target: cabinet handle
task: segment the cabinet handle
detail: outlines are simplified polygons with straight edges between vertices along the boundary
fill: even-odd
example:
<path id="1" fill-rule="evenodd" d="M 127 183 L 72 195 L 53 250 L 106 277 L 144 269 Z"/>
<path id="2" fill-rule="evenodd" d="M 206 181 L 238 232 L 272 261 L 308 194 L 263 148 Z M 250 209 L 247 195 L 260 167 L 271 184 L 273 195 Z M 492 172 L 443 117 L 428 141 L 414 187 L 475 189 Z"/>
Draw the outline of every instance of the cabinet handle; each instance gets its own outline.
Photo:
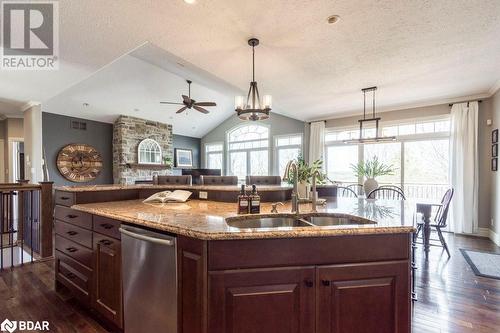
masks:
<path id="1" fill-rule="evenodd" d="M 62 200 L 68 200 L 71 198 L 69 197 L 64 196 L 59 198 Z"/>
<path id="2" fill-rule="evenodd" d="M 310 288 L 314 286 L 314 285 L 313 281 L 309 280 L 304 280 L 305 285 Z"/>
<path id="3" fill-rule="evenodd" d="M 99 242 L 99 243 L 104 245 L 108 246 L 112 244 L 113 244 L 113 242 L 109 240 L 105 239 L 104 239 L 100 241 Z"/>
<path id="4" fill-rule="evenodd" d="M 77 249 L 73 247 L 68 247 L 70 248 L 66 248 L 67 251 L 72 253 L 77 251 Z"/>
<path id="5" fill-rule="evenodd" d="M 330 286 L 330 281 L 326 280 L 322 280 L 321 282 L 323 286 Z"/>
<path id="6" fill-rule="evenodd" d="M 76 275 L 72 273 L 69 273 L 65 276 L 70 279 L 74 279 L 76 276 Z"/>
<path id="7" fill-rule="evenodd" d="M 67 218 L 73 219 L 78 217 L 78 215 L 70 214 L 66 216 L 69 217 Z"/>
<path id="8" fill-rule="evenodd" d="M 105 228 L 103 229 L 108 229 L 108 230 L 113 228 L 114 226 L 112 224 L 104 223 L 99 225 L 101 225 L 101 227 Z"/>
<path id="9" fill-rule="evenodd" d="M 67 234 L 71 236 L 74 236 L 78 234 L 78 232 L 74 231 L 68 231 Z"/>

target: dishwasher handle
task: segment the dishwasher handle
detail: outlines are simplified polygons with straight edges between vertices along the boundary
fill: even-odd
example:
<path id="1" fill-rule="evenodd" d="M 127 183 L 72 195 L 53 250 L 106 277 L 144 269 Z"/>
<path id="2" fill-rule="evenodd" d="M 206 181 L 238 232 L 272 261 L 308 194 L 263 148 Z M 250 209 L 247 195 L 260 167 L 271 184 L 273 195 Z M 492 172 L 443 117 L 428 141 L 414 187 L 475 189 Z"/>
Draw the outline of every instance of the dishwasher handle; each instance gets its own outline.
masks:
<path id="1" fill-rule="evenodd" d="M 136 233 L 128 230 L 124 228 L 120 227 L 119 230 L 120 232 L 133 238 L 134 238 L 145 241 L 163 245 L 168 246 L 174 246 L 175 244 L 175 240 L 170 240 L 152 237 Z"/>

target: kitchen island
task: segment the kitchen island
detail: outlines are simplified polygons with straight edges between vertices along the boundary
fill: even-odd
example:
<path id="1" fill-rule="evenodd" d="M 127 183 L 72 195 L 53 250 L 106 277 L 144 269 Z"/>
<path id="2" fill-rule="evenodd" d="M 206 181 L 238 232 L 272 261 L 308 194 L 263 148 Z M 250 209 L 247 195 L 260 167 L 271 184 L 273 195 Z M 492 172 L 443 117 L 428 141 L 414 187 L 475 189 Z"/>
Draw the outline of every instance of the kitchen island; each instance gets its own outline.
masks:
<path id="1" fill-rule="evenodd" d="M 75 296 L 117 327 L 123 329 L 123 315 L 120 226 L 140 227 L 161 232 L 176 237 L 177 332 L 243 333 L 248 332 L 410 332 L 410 285 L 411 253 L 410 249 L 414 208 L 412 204 L 402 201 L 388 201 L 330 197 L 325 206 L 319 206 L 317 212 L 311 212 L 310 204 L 302 204 L 300 215 L 290 214 L 289 202 L 279 208 L 280 213 L 271 213 L 271 203 L 263 203 L 259 215 L 236 216 L 236 204 L 203 200 L 191 200 L 185 203 L 145 204 L 139 199 L 89 203 L 72 202 L 69 206 L 58 205 L 55 210 L 56 228 L 56 277 L 58 288 L 69 288 Z M 255 221 L 283 221 L 281 225 L 255 227 Z M 71 193 L 66 187 L 64 193 Z"/>

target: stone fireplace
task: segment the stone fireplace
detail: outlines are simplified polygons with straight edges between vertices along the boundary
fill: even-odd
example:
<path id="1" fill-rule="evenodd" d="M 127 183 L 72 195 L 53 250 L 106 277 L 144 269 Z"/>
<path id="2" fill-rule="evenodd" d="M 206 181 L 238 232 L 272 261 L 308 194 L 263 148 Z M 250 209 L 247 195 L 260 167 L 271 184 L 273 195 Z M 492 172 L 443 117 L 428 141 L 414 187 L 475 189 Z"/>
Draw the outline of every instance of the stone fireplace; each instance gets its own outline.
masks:
<path id="1" fill-rule="evenodd" d="M 122 115 L 117 118 L 114 124 L 113 131 L 113 173 L 114 183 L 121 184 L 133 184 L 138 180 L 151 180 L 154 175 L 166 175 L 171 174 L 173 159 L 173 151 L 172 144 L 173 140 L 172 125 Z M 162 163 L 157 165 L 153 164 L 139 164 L 138 157 L 138 145 L 145 139 L 153 139 L 160 145 L 162 156 Z"/>

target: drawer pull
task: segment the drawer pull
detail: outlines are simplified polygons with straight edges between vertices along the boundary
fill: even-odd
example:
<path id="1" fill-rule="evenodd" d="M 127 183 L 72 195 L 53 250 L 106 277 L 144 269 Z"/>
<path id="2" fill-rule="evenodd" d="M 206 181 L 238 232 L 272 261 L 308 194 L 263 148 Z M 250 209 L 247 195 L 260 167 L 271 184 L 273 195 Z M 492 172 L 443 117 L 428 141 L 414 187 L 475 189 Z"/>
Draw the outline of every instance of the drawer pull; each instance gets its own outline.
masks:
<path id="1" fill-rule="evenodd" d="M 66 248 L 67 251 L 71 253 L 78 251 L 77 249 L 73 247 L 68 247 L 70 248 Z"/>
<path id="2" fill-rule="evenodd" d="M 100 244 L 108 246 L 112 244 L 113 244 L 113 242 L 109 240 L 105 239 L 102 240 L 98 242 L 100 243 Z"/>
<path id="3" fill-rule="evenodd" d="M 112 224 L 104 223 L 99 225 L 102 227 L 103 227 L 103 228 L 108 230 L 113 228 L 114 226 Z"/>
<path id="4" fill-rule="evenodd" d="M 68 231 L 67 234 L 71 236 L 74 236 L 78 234 L 78 232 L 74 231 Z"/>
<path id="5" fill-rule="evenodd" d="M 305 285 L 310 288 L 314 286 L 314 285 L 313 281 L 309 280 L 304 280 Z"/>
<path id="6" fill-rule="evenodd" d="M 322 280 L 321 282 L 323 286 L 330 286 L 330 281 L 326 280 Z"/>
<path id="7" fill-rule="evenodd" d="M 70 214 L 66 216 L 69 217 L 67 218 L 73 219 L 78 217 L 78 215 Z"/>
<path id="8" fill-rule="evenodd" d="M 69 197 L 63 196 L 59 198 L 62 200 L 68 200 L 71 198 Z"/>
<path id="9" fill-rule="evenodd" d="M 66 277 L 70 279 L 72 279 L 76 278 L 76 275 L 72 273 L 68 273 L 67 275 L 66 273 Z"/>

